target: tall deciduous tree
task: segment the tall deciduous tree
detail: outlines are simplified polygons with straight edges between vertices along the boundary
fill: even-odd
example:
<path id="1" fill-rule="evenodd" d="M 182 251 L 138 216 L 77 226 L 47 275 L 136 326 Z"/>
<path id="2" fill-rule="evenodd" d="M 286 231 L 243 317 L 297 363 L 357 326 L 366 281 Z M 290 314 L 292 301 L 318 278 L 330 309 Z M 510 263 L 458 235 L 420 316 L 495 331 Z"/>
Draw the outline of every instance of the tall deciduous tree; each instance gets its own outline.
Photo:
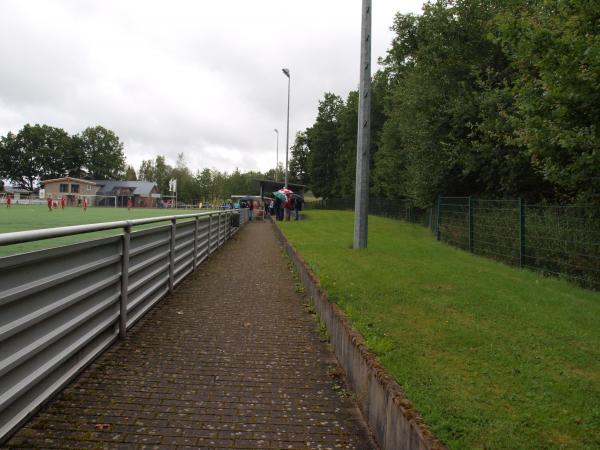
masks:
<path id="1" fill-rule="evenodd" d="M 123 151 L 123 144 L 114 132 L 101 126 L 87 128 L 78 136 L 79 144 L 85 155 L 85 164 L 88 174 L 95 179 L 118 179 L 123 177 L 125 169 L 125 159 Z"/>
<path id="2" fill-rule="evenodd" d="M 306 132 L 298 132 L 296 135 L 294 144 L 291 149 L 291 157 L 289 165 L 289 172 L 290 180 L 295 183 L 306 184 L 309 182 L 308 175 L 308 158 L 310 150 L 308 144 L 308 137 Z"/>
<path id="3" fill-rule="evenodd" d="M 324 98 L 319 103 L 317 119 L 314 125 L 306 131 L 308 138 L 310 150 L 310 154 L 308 160 L 308 165 L 310 173 L 310 184 L 317 196 L 321 196 L 328 197 L 335 192 L 336 177 L 338 173 L 337 160 L 337 154 L 339 145 L 338 138 L 338 129 L 339 125 L 338 120 L 339 114 L 344 105 L 342 98 L 332 93 L 325 93 Z"/>
<path id="4" fill-rule="evenodd" d="M 351 91 L 344 105 L 339 108 L 337 120 L 338 124 L 337 133 L 337 141 L 336 164 L 338 168 L 335 187 L 335 195 L 345 197 L 354 195 L 356 165 L 357 143 L 358 111 L 358 91 Z"/>
<path id="5" fill-rule="evenodd" d="M 77 166 L 82 159 L 79 151 L 70 135 L 62 129 L 45 125 L 33 125 L 27 124 L 16 134 L 10 133 L 0 139 L 0 176 L 10 180 L 14 184 L 24 189 L 33 190 L 39 181 L 46 179 L 61 177 L 72 173 L 77 173 Z"/>
<path id="6" fill-rule="evenodd" d="M 130 165 L 128 165 L 125 174 L 125 179 L 129 181 L 137 181 L 137 176 L 134 168 Z"/>
<path id="7" fill-rule="evenodd" d="M 600 202 L 600 45 L 599 33 L 600 7 L 598 2 L 583 0 L 547 0 L 535 2 L 511 2 L 511 7 L 497 17 L 495 37 L 509 59 L 513 70 L 512 83 L 505 91 L 515 100 L 514 108 L 507 113 L 514 132 L 506 137 L 526 148 L 536 169 L 555 186 L 558 196 L 567 200 L 575 200 Z"/>

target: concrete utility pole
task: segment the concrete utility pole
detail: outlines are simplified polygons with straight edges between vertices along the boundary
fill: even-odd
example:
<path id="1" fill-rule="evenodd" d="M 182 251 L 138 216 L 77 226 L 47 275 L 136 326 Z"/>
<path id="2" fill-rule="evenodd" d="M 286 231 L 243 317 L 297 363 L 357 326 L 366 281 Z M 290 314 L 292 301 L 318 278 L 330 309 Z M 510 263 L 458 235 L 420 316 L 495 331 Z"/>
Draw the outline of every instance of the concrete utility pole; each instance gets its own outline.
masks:
<path id="1" fill-rule="evenodd" d="M 357 148 L 356 175 L 354 239 L 353 249 L 367 248 L 368 224 L 369 176 L 370 150 L 371 105 L 371 70 L 370 66 L 371 58 L 371 0 L 362 0 L 361 58 L 360 65 L 360 77 Z"/>
<path id="2" fill-rule="evenodd" d="M 286 141 L 286 145 L 285 180 L 285 188 L 289 187 L 288 186 L 288 161 L 289 139 L 289 125 L 290 103 L 290 89 L 291 79 L 290 72 L 288 68 L 283 68 L 282 71 L 288 79 L 288 93 L 287 116 L 287 122 Z"/>
<path id="3" fill-rule="evenodd" d="M 278 149 L 279 137 L 279 133 L 278 129 L 274 129 L 275 134 L 276 132 L 277 137 L 277 141 L 276 148 L 277 148 L 276 152 L 277 160 L 276 164 L 275 169 L 274 181 L 277 181 L 278 163 L 279 162 L 278 157 Z"/>

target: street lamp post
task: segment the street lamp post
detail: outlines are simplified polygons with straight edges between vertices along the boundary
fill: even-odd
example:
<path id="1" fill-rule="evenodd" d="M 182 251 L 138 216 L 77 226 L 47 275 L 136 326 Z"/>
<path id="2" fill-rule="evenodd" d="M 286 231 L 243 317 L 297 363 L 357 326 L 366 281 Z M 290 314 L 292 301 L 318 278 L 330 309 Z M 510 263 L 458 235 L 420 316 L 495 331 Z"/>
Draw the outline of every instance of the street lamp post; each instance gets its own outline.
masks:
<path id="1" fill-rule="evenodd" d="M 283 68 L 282 71 L 288 79 L 288 94 L 287 115 L 287 119 L 286 142 L 286 151 L 285 174 L 285 188 L 289 187 L 288 186 L 288 160 L 289 138 L 289 124 L 290 102 L 290 86 L 291 82 L 290 71 L 288 68 Z"/>
<path id="2" fill-rule="evenodd" d="M 277 158 L 274 175 L 274 180 L 277 181 L 278 163 L 279 162 L 278 157 L 278 149 L 279 137 L 279 133 L 278 129 L 274 129 L 274 131 L 277 135 L 277 145 L 276 143 L 277 149 Z"/>

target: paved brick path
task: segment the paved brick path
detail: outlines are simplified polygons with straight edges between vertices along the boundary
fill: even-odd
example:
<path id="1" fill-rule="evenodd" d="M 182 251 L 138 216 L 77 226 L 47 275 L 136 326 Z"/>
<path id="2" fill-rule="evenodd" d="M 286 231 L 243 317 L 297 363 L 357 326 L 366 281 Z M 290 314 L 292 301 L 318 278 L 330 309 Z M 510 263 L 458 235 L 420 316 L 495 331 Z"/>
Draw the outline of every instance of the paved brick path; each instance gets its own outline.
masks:
<path id="1" fill-rule="evenodd" d="M 303 304 L 303 298 L 295 292 L 294 281 L 269 223 L 251 223 L 214 255 L 134 328 L 126 340 L 116 344 L 7 443 L 10 448 L 237 448 L 346 448 L 369 449 L 373 447 L 356 407 L 340 383 L 335 357 L 316 331 L 316 321 Z"/>

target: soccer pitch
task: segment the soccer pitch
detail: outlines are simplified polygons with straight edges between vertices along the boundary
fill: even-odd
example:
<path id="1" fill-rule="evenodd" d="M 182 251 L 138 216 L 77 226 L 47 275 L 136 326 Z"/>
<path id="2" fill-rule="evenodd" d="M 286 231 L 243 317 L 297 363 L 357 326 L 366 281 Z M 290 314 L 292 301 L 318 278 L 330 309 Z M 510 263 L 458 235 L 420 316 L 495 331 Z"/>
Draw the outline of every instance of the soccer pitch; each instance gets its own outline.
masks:
<path id="1" fill-rule="evenodd" d="M 209 210 L 190 209 L 182 210 L 166 209 L 122 208 L 89 207 L 85 213 L 81 207 L 68 207 L 63 210 L 59 208 L 50 211 L 44 206 L 13 205 L 10 209 L 3 205 L 0 209 L 0 233 L 85 224 L 154 217 L 195 213 Z M 91 233 L 6 246 L 0 246 L 0 256 L 19 253 L 39 249 L 53 247 L 95 238 L 120 234 L 121 230 L 108 230 L 104 231 Z"/>

